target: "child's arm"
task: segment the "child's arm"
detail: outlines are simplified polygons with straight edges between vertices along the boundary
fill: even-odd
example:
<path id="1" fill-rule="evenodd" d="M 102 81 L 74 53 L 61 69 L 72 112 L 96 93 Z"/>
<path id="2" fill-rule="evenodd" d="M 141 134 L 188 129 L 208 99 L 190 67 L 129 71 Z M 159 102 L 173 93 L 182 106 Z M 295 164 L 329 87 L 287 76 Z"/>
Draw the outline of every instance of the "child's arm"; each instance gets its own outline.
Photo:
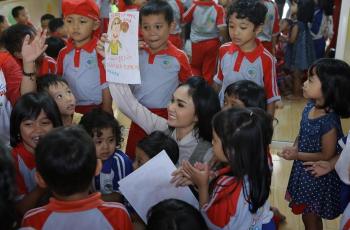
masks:
<path id="1" fill-rule="evenodd" d="M 294 43 L 296 41 L 298 34 L 298 30 L 299 30 L 297 25 L 294 25 L 292 28 L 288 42 L 290 43 Z"/>
<path id="2" fill-rule="evenodd" d="M 111 114 L 113 114 L 112 103 L 112 97 L 108 87 L 102 90 L 102 109 L 107 112 Z"/>
<path id="3" fill-rule="evenodd" d="M 29 193 L 24 196 L 23 199 L 22 199 L 16 203 L 16 209 L 20 216 L 22 217 L 29 210 L 37 207 L 39 201 L 42 197 L 47 191 L 47 189 L 42 188 L 38 186 L 36 188 Z"/>
<path id="4" fill-rule="evenodd" d="M 303 165 L 306 166 L 306 170 L 312 172 L 310 173 L 316 177 L 319 177 L 327 174 L 336 168 L 335 167 L 335 166 L 340 156 L 339 154 L 334 155 L 329 161 L 320 161 L 314 162 L 310 161 L 308 162 L 304 162 Z"/>
<path id="5" fill-rule="evenodd" d="M 267 112 L 273 117 L 274 117 L 275 111 L 275 102 L 275 101 L 268 104 L 267 105 Z"/>

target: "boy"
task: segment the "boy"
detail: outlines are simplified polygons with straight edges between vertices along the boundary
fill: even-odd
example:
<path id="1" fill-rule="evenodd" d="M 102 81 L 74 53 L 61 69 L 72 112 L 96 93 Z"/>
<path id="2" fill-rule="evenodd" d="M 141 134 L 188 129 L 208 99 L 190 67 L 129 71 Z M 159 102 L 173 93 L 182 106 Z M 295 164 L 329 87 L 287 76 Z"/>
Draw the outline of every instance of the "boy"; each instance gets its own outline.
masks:
<path id="1" fill-rule="evenodd" d="M 78 127 L 61 127 L 48 134 L 39 141 L 35 154 L 35 159 L 37 167 L 36 178 L 38 185 L 44 188 L 49 188 L 52 192 L 55 198 L 51 198 L 48 205 L 28 211 L 24 217 L 22 223 L 22 227 L 31 227 L 35 229 L 119 229 L 132 230 L 132 225 L 130 219 L 126 210 L 122 204 L 102 201 L 100 193 L 89 194 L 90 183 L 94 176 L 98 174 L 101 168 L 101 163 L 96 157 L 95 148 L 93 142 L 86 132 Z"/>
<path id="2" fill-rule="evenodd" d="M 170 31 L 173 25 L 173 11 L 169 3 L 162 1 L 150 1 L 140 9 L 140 26 L 144 41 L 147 47 L 140 49 L 139 54 L 140 71 L 142 82 L 140 85 L 135 85 L 131 86 L 133 93 L 140 103 L 155 113 L 164 117 L 168 116 L 166 108 L 171 98 L 173 93 L 180 83 L 186 81 L 192 74 L 188 59 L 184 52 L 176 48 L 172 43 L 168 41 Z M 127 144 L 126 153 L 134 160 L 136 143 L 146 135 L 144 131 L 132 122 L 129 133 L 128 143 Z"/>
<path id="3" fill-rule="evenodd" d="M 22 24 L 26 25 L 33 26 L 31 22 L 29 20 L 29 14 L 27 10 L 22 6 L 17 6 L 13 8 L 11 13 L 12 13 L 13 18 L 15 19 L 18 24 Z"/>
<path id="4" fill-rule="evenodd" d="M 201 0 L 199 1 L 194 1 L 191 7 L 187 10 L 183 16 L 186 23 L 191 23 L 191 28 L 190 39 L 192 43 L 192 55 L 191 64 L 192 70 L 195 75 L 203 76 L 208 83 L 212 85 L 215 68 L 217 62 L 218 50 L 221 44 L 220 41 L 220 35 L 224 38 L 226 37 L 226 24 L 224 20 L 224 11 L 223 7 L 219 5 L 212 0 Z"/>
<path id="5" fill-rule="evenodd" d="M 0 34 L 1 36 L 2 32 L 10 26 L 7 19 L 4 15 L 0 15 Z"/>
<path id="6" fill-rule="evenodd" d="M 54 19 L 53 19 L 49 22 L 48 27 L 49 31 L 49 35 L 52 37 L 57 37 L 62 39 L 66 41 L 67 37 L 67 33 L 64 27 L 64 22 L 62 18 L 56 18 Z"/>
<path id="7" fill-rule="evenodd" d="M 65 26 L 70 37 L 65 48 L 60 51 L 58 58 L 58 74 L 62 76 L 69 84 L 77 100 L 77 104 L 76 111 L 84 114 L 94 108 L 100 107 L 107 112 L 113 114 L 112 105 L 112 100 L 106 80 L 106 75 L 101 56 L 95 52 L 95 48 L 98 40 L 99 26 L 99 9 L 94 0 L 63 0 L 62 5 L 62 10 L 65 22 Z"/>
<path id="8" fill-rule="evenodd" d="M 47 74 L 37 79 L 37 92 L 47 92 L 55 101 L 59 109 L 61 116 L 62 121 L 64 126 L 70 126 L 74 124 L 78 124 L 82 115 L 78 113 L 75 113 L 76 100 L 68 84 L 64 79 L 52 74 Z"/>
<path id="9" fill-rule="evenodd" d="M 230 84 L 240 80 L 248 80 L 253 81 L 259 85 L 264 87 L 267 99 L 267 111 L 273 116 L 275 108 L 274 102 L 280 99 L 276 81 L 275 59 L 263 46 L 260 41 L 256 39 L 257 34 L 261 32 L 267 9 L 261 2 L 254 0 L 239 0 L 231 5 L 228 11 L 229 34 L 232 42 L 223 45 L 219 51 L 219 56 L 218 73 L 214 80 L 216 84 L 214 86 L 219 93 L 221 104 L 223 104 L 225 88 Z"/>
<path id="10" fill-rule="evenodd" d="M 41 26 L 43 32 L 46 29 L 48 29 L 49 22 L 53 19 L 56 18 L 51 14 L 45 14 L 41 17 L 40 22 L 41 20 Z"/>

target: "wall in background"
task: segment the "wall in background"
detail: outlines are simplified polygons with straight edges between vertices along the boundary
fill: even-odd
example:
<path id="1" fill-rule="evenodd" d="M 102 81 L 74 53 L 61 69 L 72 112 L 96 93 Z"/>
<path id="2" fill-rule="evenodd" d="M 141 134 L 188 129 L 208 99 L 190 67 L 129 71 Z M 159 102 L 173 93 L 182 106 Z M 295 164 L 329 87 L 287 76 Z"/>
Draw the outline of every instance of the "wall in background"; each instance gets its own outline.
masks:
<path id="1" fill-rule="evenodd" d="M 59 9 L 60 1 L 58 0 L 7 0 L 3 1 L 0 1 L 0 14 L 7 16 L 8 20 L 12 25 L 15 21 L 12 17 L 11 12 L 12 8 L 19 5 L 23 5 L 24 7 L 28 9 L 30 15 L 31 21 L 36 27 L 40 26 L 40 18 L 43 14 L 48 13 L 50 13 L 56 16 L 59 16 Z"/>

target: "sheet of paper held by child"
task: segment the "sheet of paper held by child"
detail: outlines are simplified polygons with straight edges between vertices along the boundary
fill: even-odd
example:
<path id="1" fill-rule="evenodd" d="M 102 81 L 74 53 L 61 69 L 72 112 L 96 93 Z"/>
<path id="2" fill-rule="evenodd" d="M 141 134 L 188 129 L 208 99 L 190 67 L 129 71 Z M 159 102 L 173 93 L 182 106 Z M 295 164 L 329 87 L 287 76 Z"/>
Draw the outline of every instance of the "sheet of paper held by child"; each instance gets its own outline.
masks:
<path id="1" fill-rule="evenodd" d="M 138 36 L 139 12 L 121 12 L 119 13 L 110 13 L 110 18 L 108 28 L 108 38 L 110 42 L 105 44 L 105 52 L 106 56 L 105 61 L 106 73 L 107 81 L 112 82 L 128 84 L 140 84 L 141 82 L 139 67 L 138 40 Z"/>
<path id="2" fill-rule="evenodd" d="M 182 200 L 197 208 L 199 207 L 198 201 L 188 187 L 176 187 L 170 183 L 171 178 L 171 173 L 177 169 L 164 150 L 139 168 L 118 182 L 120 191 L 125 197 L 145 223 L 147 224 L 147 211 L 153 206 L 163 200 L 172 198 Z"/>

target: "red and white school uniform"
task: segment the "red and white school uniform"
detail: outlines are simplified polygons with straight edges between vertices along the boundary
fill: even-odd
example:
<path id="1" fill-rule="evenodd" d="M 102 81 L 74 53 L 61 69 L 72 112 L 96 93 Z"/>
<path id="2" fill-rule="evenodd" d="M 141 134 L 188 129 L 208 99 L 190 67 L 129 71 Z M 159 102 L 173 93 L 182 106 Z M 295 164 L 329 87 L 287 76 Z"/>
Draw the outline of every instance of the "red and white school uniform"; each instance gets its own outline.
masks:
<path id="1" fill-rule="evenodd" d="M 214 77 L 216 67 L 218 50 L 220 46 L 220 39 L 219 41 L 220 33 L 219 28 L 226 26 L 224 18 L 224 11 L 223 7 L 219 5 L 212 0 L 207 1 L 194 1 L 190 8 L 184 13 L 184 22 L 191 23 L 191 30 L 190 37 L 192 44 L 192 54 L 191 65 L 193 73 L 204 77 L 207 82 L 212 83 L 213 75 Z"/>
<path id="2" fill-rule="evenodd" d="M 43 75 L 50 74 L 56 74 L 57 72 L 57 65 L 56 61 L 52 57 L 45 55 L 44 56 L 41 61 L 38 71 L 38 73 L 37 73 L 39 77 Z M 17 63 L 21 66 L 22 70 L 23 68 L 23 64 L 22 59 L 20 59 L 16 58 Z"/>
<path id="3" fill-rule="evenodd" d="M 225 89 L 232 83 L 242 80 L 249 80 L 254 82 L 263 87 L 264 87 L 268 104 L 281 99 L 276 80 L 276 70 L 275 66 L 276 62 L 275 58 L 264 47 L 259 40 L 256 40 L 258 46 L 251 52 L 244 52 L 237 46 L 231 42 L 225 44 L 220 47 L 219 54 L 218 72 L 214 80 L 218 84 L 222 86 L 219 95 L 221 104 L 223 105 L 224 95 Z"/>
<path id="4" fill-rule="evenodd" d="M 129 216 L 125 208 L 122 204 L 113 202 L 102 202 L 100 193 L 94 193 L 84 199 L 73 201 L 61 201 L 54 198 L 51 198 L 48 205 L 30 210 L 25 215 L 22 222 L 22 227 L 30 227 L 36 229 L 63 229 L 83 229 L 96 230 L 101 229 L 132 230 L 132 224 Z"/>
<path id="5" fill-rule="evenodd" d="M 16 181 L 18 189 L 18 195 L 17 199 L 20 200 L 26 195 L 32 191 L 36 186 L 35 174 L 36 170 L 35 157 L 34 153 L 32 153 L 25 149 L 23 143 L 19 143 L 17 146 L 12 149 L 12 156 L 14 160 L 15 167 L 16 173 Z"/>
<path id="6" fill-rule="evenodd" d="M 104 66 L 102 62 L 103 58 L 95 51 L 98 39 L 97 37 L 93 37 L 93 39 L 80 48 L 75 47 L 72 40 L 69 40 L 66 47 L 61 50 L 57 59 L 58 73 L 60 75 L 67 81 L 75 96 L 77 103 L 76 112 L 84 114 L 90 111 L 91 109 L 99 107 L 102 103 L 102 90 L 108 87 L 108 83 L 106 81 L 106 75 Z"/>
<path id="7" fill-rule="evenodd" d="M 270 206 L 268 201 L 253 214 L 249 210 L 249 204 L 246 197 L 250 194 L 244 194 L 243 187 L 243 182 L 238 181 L 235 177 L 228 175 L 230 171 L 230 167 L 226 167 L 218 171 L 218 179 L 209 202 L 202 207 L 201 211 L 209 228 L 213 230 L 223 229 L 227 230 L 236 229 L 261 229 L 263 224 L 267 224 L 271 222 L 273 214 L 270 210 Z M 246 180 L 245 193 L 249 193 L 248 180 Z"/>
<path id="8" fill-rule="evenodd" d="M 191 68 L 187 56 L 183 51 L 176 48 L 172 43 L 168 41 L 167 48 L 154 54 L 153 55 L 149 49 L 141 49 L 139 52 L 139 62 L 141 78 L 141 84 L 137 85 L 131 85 L 132 92 L 138 101 L 153 112 L 163 117 L 167 118 L 167 106 L 172 97 L 172 95 L 180 83 L 185 82 L 192 74 Z M 146 136 L 146 134 L 140 127 L 133 123 L 130 128 L 128 141 L 126 151 L 130 158 L 134 159 L 135 146 L 139 140 Z"/>
<path id="9" fill-rule="evenodd" d="M 169 40 L 179 49 L 183 49 L 183 40 L 181 36 L 182 30 L 182 28 L 181 27 L 183 23 L 183 19 L 182 15 L 184 14 L 185 10 L 183 4 L 180 0 L 167 0 L 168 4 L 169 3 L 173 10 L 175 27 L 173 31 L 170 32 L 169 36 Z"/>

